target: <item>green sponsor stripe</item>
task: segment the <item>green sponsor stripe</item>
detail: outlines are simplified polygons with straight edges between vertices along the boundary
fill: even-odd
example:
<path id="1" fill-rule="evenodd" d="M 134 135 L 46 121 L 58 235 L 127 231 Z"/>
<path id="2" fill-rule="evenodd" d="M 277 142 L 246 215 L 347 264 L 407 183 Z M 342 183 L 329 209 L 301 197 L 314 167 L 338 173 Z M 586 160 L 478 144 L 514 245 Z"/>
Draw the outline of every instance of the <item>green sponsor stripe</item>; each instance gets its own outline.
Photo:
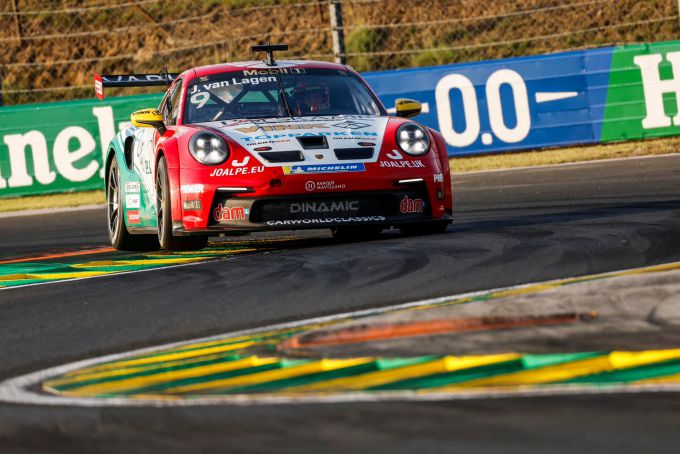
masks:
<path id="1" fill-rule="evenodd" d="M 626 383 L 680 373 L 680 359 L 666 362 L 638 367 L 608 372 L 580 377 L 567 381 L 564 383 L 577 384 L 597 384 L 620 383 Z"/>

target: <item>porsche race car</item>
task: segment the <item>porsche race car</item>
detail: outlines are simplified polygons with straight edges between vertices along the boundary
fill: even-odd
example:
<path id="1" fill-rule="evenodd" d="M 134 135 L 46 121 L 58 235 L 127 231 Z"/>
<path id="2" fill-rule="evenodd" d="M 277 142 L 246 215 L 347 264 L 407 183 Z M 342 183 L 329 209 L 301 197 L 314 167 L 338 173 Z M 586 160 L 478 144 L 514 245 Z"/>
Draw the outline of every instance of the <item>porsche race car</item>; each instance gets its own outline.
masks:
<path id="1" fill-rule="evenodd" d="M 396 100 L 396 115 L 391 117 L 363 78 L 348 66 L 328 62 L 275 60 L 273 51 L 288 49 L 285 45 L 252 46 L 254 51 L 267 53 L 266 60 L 196 67 L 177 74 L 95 75 L 95 89 L 101 100 L 105 87 L 169 85 L 159 107 L 140 110 L 131 115 L 132 126 L 121 130 L 110 143 L 105 163 L 108 231 L 113 247 L 123 250 L 188 250 L 204 248 L 209 236 L 233 232 L 330 228 L 338 238 L 360 239 L 374 237 L 386 228 L 397 227 L 405 234 L 442 232 L 452 220 L 452 194 L 448 158 L 442 135 L 410 119 L 420 113 L 420 103 L 407 99 Z"/>

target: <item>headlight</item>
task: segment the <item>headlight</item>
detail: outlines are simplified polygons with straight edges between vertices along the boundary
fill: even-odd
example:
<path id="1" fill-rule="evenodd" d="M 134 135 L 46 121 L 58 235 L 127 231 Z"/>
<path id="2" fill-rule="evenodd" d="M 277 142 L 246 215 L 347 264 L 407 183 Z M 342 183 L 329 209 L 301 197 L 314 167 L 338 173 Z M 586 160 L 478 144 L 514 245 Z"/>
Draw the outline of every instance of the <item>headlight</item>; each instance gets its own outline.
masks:
<path id="1" fill-rule="evenodd" d="M 396 134 L 396 142 L 401 150 L 410 155 L 415 156 L 421 156 L 427 153 L 430 148 L 430 141 L 429 136 L 422 126 L 412 122 L 407 122 L 398 127 Z"/>
<path id="2" fill-rule="evenodd" d="M 199 132 L 192 137 L 189 143 L 189 150 L 193 157 L 200 163 L 208 165 L 216 165 L 226 161 L 229 155 L 229 149 L 227 144 L 221 137 L 209 132 Z"/>

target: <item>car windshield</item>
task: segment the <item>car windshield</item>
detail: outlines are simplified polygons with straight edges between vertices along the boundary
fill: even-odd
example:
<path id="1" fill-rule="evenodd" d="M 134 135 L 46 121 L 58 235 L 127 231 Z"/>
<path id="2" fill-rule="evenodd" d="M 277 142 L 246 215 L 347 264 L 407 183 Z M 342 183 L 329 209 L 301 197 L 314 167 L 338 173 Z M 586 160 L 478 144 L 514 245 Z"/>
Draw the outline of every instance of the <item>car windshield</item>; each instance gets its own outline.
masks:
<path id="1" fill-rule="evenodd" d="M 364 115 L 377 116 L 384 115 L 376 99 L 359 78 L 349 72 L 340 70 L 292 68 L 281 68 L 282 74 L 272 74 L 272 69 L 258 69 L 216 74 L 197 78 L 188 87 L 185 108 L 184 123 L 188 124 L 227 120 L 257 118 L 318 116 L 329 115 Z M 285 98 L 281 95 L 283 87 Z"/>

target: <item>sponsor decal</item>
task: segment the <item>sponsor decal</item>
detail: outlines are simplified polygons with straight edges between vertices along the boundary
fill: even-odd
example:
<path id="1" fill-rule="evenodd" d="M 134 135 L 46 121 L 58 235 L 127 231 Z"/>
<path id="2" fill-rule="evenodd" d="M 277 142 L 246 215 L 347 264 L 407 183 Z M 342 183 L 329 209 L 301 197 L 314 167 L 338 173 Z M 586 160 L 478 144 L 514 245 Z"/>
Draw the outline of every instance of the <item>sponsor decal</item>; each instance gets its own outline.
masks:
<path id="1" fill-rule="evenodd" d="M 128 193 L 139 193 L 140 191 L 140 183 L 138 182 L 125 182 L 125 192 Z"/>
<path id="2" fill-rule="evenodd" d="M 127 194 L 126 197 L 126 208 L 140 208 L 140 198 L 139 194 Z"/>
<path id="3" fill-rule="evenodd" d="M 396 150 L 397 149 L 393 150 L 389 153 L 386 154 L 387 157 L 393 160 L 401 160 L 403 159 L 403 155 L 398 151 Z"/>
<path id="4" fill-rule="evenodd" d="M 305 225 L 328 224 L 358 223 L 369 222 L 382 222 L 387 219 L 383 216 L 360 216 L 358 217 L 338 217 L 314 219 L 288 220 L 274 220 L 265 222 L 269 226 L 296 226 Z"/>
<path id="5" fill-rule="evenodd" d="M 111 83 L 118 83 L 141 82 L 158 82 L 165 81 L 167 76 L 168 81 L 173 81 L 176 76 L 172 74 L 165 74 L 161 75 L 157 74 L 138 74 L 134 75 L 129 75 L 105 76 L 101 76 L 102 80 Z"/>
<path id="6" fill-rule="evenodd" d="M 201 200 L 186 200 L 183 202 L 183 206 L 184 210 L 200 210 L 202 209 L 202 205 Z"/>
<path id="7" fill-rule="evenodd" d="M 181 185 L 181 192 L 184 194 L 203 194 L 204 192 L 204 185 L 202 184 L 189 184 L 185 185 Z"/>
<path id="8" fill-rule="evenodd" d="M 103 100 L 104 98 L 103 84 L 101 75 L 97 74 L 94 75 L 94 80 L 95 92 L 98 99 Z"/>
<path id="9" fill-rule="evenodd" d="M 283 168 L 284 174 L 289 175 L 315 173 L 331 173 L 354 172 L 361 172 L 365 171 L 365 165 L 362 163 L 351 163 L 347 164 L 338 164 L 316 165 L 302 165 L 286 167 L 285 165 Z"/>
<path id="10" fill-rule="evenodd" d="M 156 109 L 143 109 L 135 112 L 134 113 L 135 115 L 144 116 L 148 115 L 155 116 L 161 115 L 160 111 Z"/>
<path id="11" fill-rule="evenodd" d="M 229 207 L 225 207 L 220 203 L 215 209 L 213 213 L 215 221 L 233 221 L 246 220 L 247 216 L 250 210 L 241 206 Z"/>
<path id="12" fill-rule="evenodd" d="M 324 124 L 313 123 L 315 124 L 305 123 L 298 124 L 277 124 L 262 126 L 254 126 L 238 128 L 235 128 L 237 131 L 248 134 L 257 132 L 258 131 L 274 131 L 297 130 L 313 129 L 326 128 L 330 127 Z"/>
<path id="13" fill-rule="evenodd" d="M 435 183 L 443 183 L 444 181 L 444 175 L 440 173 L 436 174 L 434 174 L 433 177 Z"/>
<path id="14" fill-rule="evenodd" d="M 202 100 L 195 96 L 194 95 L 225 87 L 243 85 L 258 85 L 261 83 L 267 83 L 276 82 L 277 80 L 275 76 L 264 76 L 260 77 L 232 77 L 229 79 L 207 83 L 199 83 L 192 86 L 189 92 L 192 95 L 190 99 L 191 103 L 200 104 Z M 202 103 L 201 108 L 204 104 L 206 103 Z"/>
<path id="15" fill-rule="evenodd" d="M 380 167 L 397 168 L 424 168 L 425 166 L 423 162 L 419 161 L 380 161 Z"/>
<path id="16" fill-rule="evenodd" d="M 369 131 L 315 131 L 317 132 L 299 133 L 273 134 L 274 135 L 260 135 L 253 137 L 245 137 L 241 139 L 247 142 L 268 140 L 284 138 L 292 138 L 308 136 L 315 136 L 320 135 L 332 137 L 336 139 L 345 138 L 350 138 L 353 140 L 375 140 L 375 137 L 378 137 L 378 133 Z"/>
<path id="17" fill-rule="evenodd" d="M 405 214 L 416 213 L 422 213 L 424 209 L 424 204 L 423 200 L 419 198 L 415 199 L 411 199 L 405 195 L 400 204 L 400 209 L 401 213 Z"/>
<path id="18" fill-rule="evenodd" d="M 141 218 L 140 213 L 137 209 L 133 211 L 127 211 L 127 216 L 128 224 L 140 224 L 141 222 Z"/>
<path id="19" fill-rule="evenodd" d="M 305 189 L 311 192 L 317 190 L 338 190 L 346 188 L 346 184 L 339 184 L 332 180 L 328 181 L 307 181 L 305 184 Z"/>
<path id="20" fill-rule="evenodd" d="M 256 166 L 247 168 L 243 167 L 235 168 L 218 168 L 213 170 L 210 174 L 211 177 L 231 176 L 235 176 L 255 174 L 261 173 L 265 171 L 265 166 Z"/>
<path id="21" fill-rule="evenodd" d="M 337 128 L 344 129 L 350 129 L 354 130 L 358 129 L 362 129 L 370 126 L 369 124 L 352 121 L 345 121 L 340 123 L 334 124 L 332 126 Z"/>
<path id="22" fill-rule="evenodd" d="M 237 167 L 243 167 L 247 165 L 250 160 L 250 156 L 246 156 L 242 161 L 235 160 L 237 159 L 232 160 L 232 166 Z"/>
<path id="23" fill-rule="evenodd" d="M 251 76 L 273 74 L 305 74 L 305 68 L 297 68 L 293 67 L 291 68 L 279 68 L 243 70 L 243 76 Z"/>
<path id="24" fill-rule="evenodd" d="M 360 209 L 359 201 L 353 200 L 340 200 L 342 201 L 322 202 L 311 202 L 291 203 L 289 208 L 290 214 L 305 213 L 327 213 L 353 211 L 359 211 Z"/>

